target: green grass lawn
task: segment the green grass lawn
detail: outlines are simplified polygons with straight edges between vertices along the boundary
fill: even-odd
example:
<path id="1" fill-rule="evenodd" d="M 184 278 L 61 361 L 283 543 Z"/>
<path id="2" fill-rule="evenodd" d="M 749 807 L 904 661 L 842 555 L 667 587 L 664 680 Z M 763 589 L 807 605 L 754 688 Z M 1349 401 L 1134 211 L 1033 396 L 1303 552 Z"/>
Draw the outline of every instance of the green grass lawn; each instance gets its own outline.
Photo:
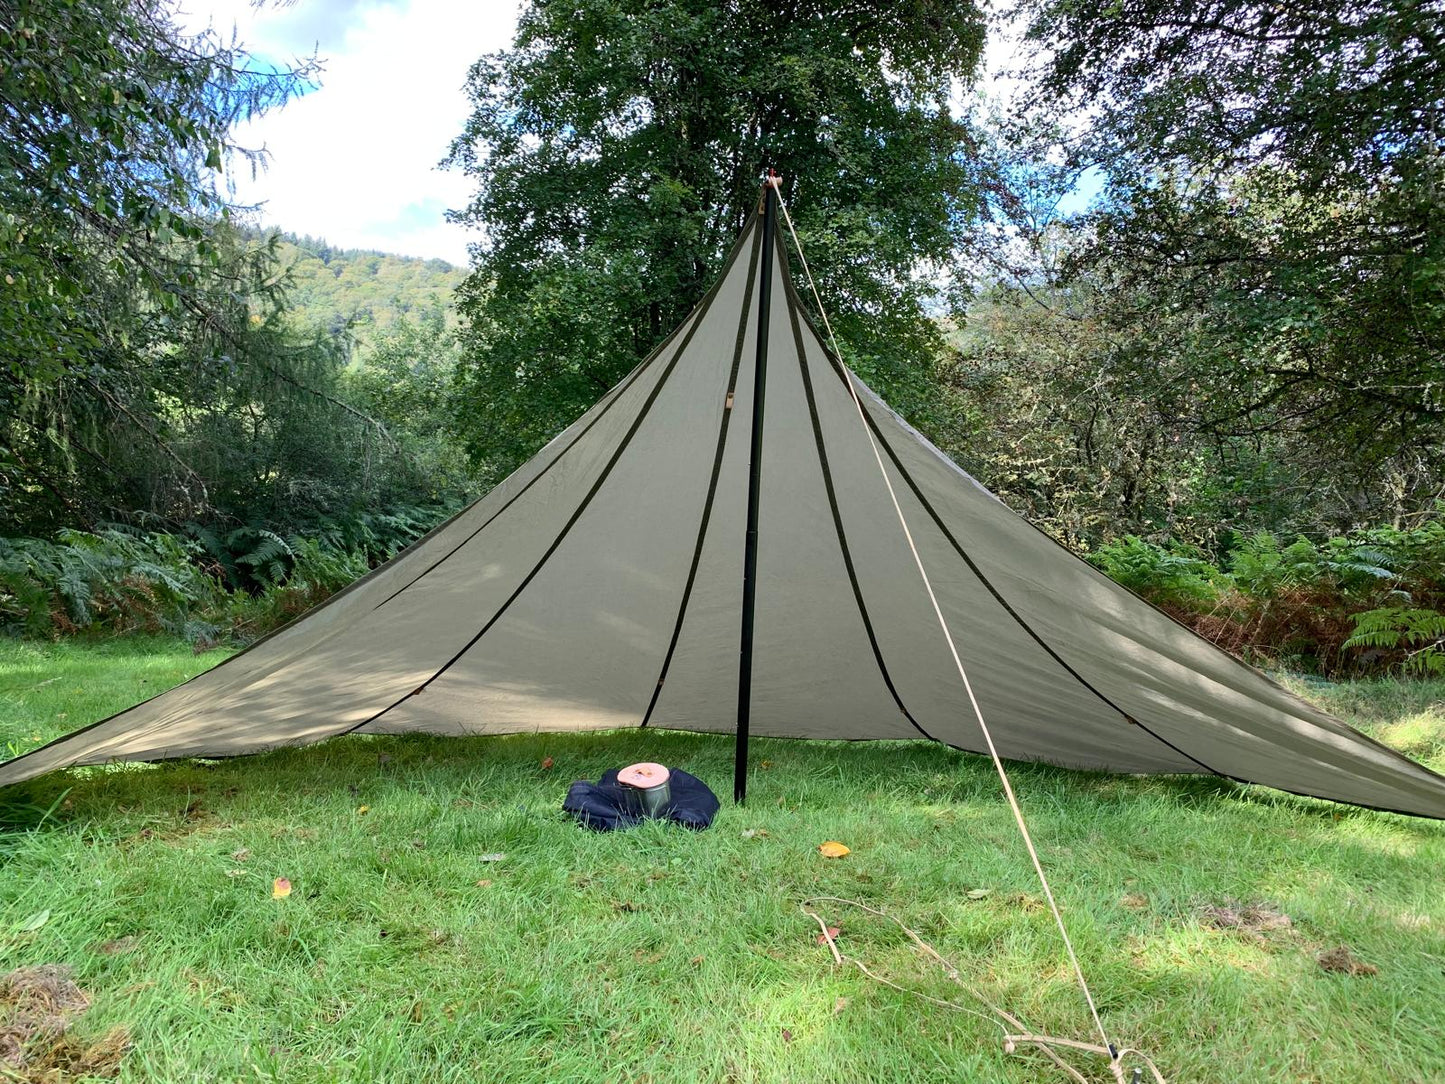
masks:
<path id="1" fill-rule="evenodd" d="M 355 738 L 248 759 L 74 772 L 0 793 L 0 966 L 67 964 L 93 1003 L 71 1026 L 76 1050 L 124 1028 L 132 1045 L 118 1065 L 122 1080 L 432 1081 L 1031 1082 L 1065 1079 L 1036 1054 L 1004 1054 L 995 1027 L 835 969 L 798 901 L 821 893 L 858 899 L 897 915 L 959 966 L 965 979 L 1040 1032 L 1090 1039 L 1087 1016 L 988 761 L 930 745 L 756 741 L 750 798 L 701 835 L 653 824 L 622 834 L 593 834 L 564 821 L 558 809 L 569 781 L 641 758 L 681 765 L 728 793 L 732 748 L 727 738 L 630 733 L 477 739 Z M 1011 772 L 1111 1036 L 1151 1052 L 1171 1082 L 1445 1081 L 1445 832 L 1441 825 L 1208 780 L 1119 778 L 1018 765 Z M 0 644 L 0 747 L 20 751 L 152 694 L 219 660 L 170 642 Z M 1445 682 L 1302 686 L 1310 696 L 1399 748 L 1445 767 Z M 959 992 L 884 921 L 834 908 L 840 947 L 891 980 L 943 999 Z M 1254 903 L 1290 916 L 1284 929 L 1220 928 L 1207 909 Z M 1342 944 L 1378 974 L 1326 973 L 1315 957 Z M 853 849 L 832 861 L 815 849 L 831 838 Z M 292 881 L 289 898 L 272 899 L 275 877 Z"/>

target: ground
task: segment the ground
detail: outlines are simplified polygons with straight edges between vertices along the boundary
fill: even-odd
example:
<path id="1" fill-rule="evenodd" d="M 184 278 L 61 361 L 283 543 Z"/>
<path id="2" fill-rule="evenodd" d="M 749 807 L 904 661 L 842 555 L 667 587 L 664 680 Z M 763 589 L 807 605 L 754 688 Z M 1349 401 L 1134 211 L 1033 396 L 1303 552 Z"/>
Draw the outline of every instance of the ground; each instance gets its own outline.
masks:
<path id="1" fill-rule="evenodd" d="M 1033 1082 L 1065 1079 L 1034 1054 L 1007 1054 L 989 1021 L 913 998 L 833 963 L 798 902 L 815 894 L 854 898 L 898 916 L 959 966 L 963 979 L 1040 1031 L 1089 1039 L 1088 1019 L 988 761 L 930 745 L 758 741 L 748 806 L 726 805 L 712 829 L 699 835 L 653 823 L 628 833 L 597 835 L 567 823 L 557 811 L 569 781 L 644 757 L 682 766 L 727 791 L 732 749 L 727 740 L 686 735 L 621 733 L 480 739 L 356 738 L 256 758 L 59 774 L 0 793 L 0 971 L 62 964 L 90 1005 L 68 1022 L 72 1049 L 111 1052 L 86 1064 L 126 1080 L 428 1081 Z M 1130 779 L 1018 765 L 1011 772 L 1111 1036 L 1151 1052 L 1171 1082 L 1425 1082 L 1445 1079 L 1445 828 L 1433 822 L 1359 810 L 1209 779 Z M 163 689 L 220 659 L 162 640 L 97 645 L 0 644 L 0 744 L 18 752 Z M 1379 682 L 1298 687 L 1390 744 L 1445 768 L 1445 683 Z M 844 950 L 896 983 L 947 1000 L 961 995 L 893 926 L 840 905 L 819 905 Z M 816 847 L 841 840 L 852 853 L 829 860 Z M 291 894 L 273 899 L 276 878 L 289 879 Z"/>

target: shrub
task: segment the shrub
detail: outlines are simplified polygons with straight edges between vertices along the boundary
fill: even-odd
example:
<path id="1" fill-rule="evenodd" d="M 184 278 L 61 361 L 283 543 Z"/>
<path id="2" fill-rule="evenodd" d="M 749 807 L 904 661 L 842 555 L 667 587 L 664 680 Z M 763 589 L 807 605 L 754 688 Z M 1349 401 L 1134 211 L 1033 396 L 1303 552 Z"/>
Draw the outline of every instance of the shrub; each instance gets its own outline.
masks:
<path id="1" fill-rule="evenodd" d="M 285 623 L 358 578 L 423 533 L 445 510 L 410 508 L 322 522 L 314 536 L 285 538 L 262 527 L 241 527 L 223 535 L 197 527 L 188 537 L 167 533 L 145 534 L 115 527 L 95 532 L 62 531 L 54 539 L 0 538 L 0 632 L 13 635 L 52 636 L 89 631 L 100 633 L 168 632 L 202 644 L 224 639 L 244 643 Z"/>

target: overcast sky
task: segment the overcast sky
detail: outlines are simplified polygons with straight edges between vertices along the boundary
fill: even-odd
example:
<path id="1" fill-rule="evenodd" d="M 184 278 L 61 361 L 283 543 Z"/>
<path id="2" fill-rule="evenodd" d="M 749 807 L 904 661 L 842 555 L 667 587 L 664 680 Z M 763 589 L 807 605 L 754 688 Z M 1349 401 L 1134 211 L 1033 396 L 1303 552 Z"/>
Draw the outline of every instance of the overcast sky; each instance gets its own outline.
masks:
<path id="1" fill-rule="evenodd" d="M 271 154 L 270 166 L 253 180 L 246 166 L 234 179 L 241 201 L 264 204 L 262 222 L 322 238 L 340 247 L 368 248 L 466 263 L 467 231 L 445 222 L 444 211 L 466 203 L 471 185 L 461 174 L 436 168 L 451 139 L 459 133 L 469 111 L 462 88 L 469 66 L 481 55 L 507 47 L 513 34 L 518 4 L 510 0 L 299 0 L 292 6 L 254 9 L 248 0 L 180 0 L 185 19 L 192 28 L 211 23 L 228 39 L 234 26 L 241 40 L 255 53 L 280 64 L 318 49 L 325 63 L 320 88 L 240 129 L 237 140 L 247 146 L 265 146 Z"/>

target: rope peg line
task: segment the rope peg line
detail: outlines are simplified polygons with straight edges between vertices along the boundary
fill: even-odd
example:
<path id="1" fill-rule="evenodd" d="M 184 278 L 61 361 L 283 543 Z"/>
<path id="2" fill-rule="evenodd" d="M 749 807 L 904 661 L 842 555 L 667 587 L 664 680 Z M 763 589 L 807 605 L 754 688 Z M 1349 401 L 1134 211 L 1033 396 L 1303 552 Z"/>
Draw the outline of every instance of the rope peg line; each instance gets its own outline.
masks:
<path id="1" fill-rule="evenodd" d="M 918 549 L 871 429 L 851 371 L 843 366 L 845 382 L 892 504 L 899 526 L 908 546 L 942 634 L 947 644 L 969 703 L 983 737 L 1020 835 L 1030 857 L 1040 886 L 1049 906 L 1102 1046 L 1095 1049 L 1109 1058 L 1111 1072 L 1118 1084 L 1126 1084 L 1120 1051 L 1109 1039 L 1014 791 L 976 696 L 969 676 Z M 788 209 L 779 189 L 777 199 L 827 335 L 830 347 L 841 366 L 841 352 Z M 766 183 L 778 187 L 778 179 L 770 168 Z"/>

